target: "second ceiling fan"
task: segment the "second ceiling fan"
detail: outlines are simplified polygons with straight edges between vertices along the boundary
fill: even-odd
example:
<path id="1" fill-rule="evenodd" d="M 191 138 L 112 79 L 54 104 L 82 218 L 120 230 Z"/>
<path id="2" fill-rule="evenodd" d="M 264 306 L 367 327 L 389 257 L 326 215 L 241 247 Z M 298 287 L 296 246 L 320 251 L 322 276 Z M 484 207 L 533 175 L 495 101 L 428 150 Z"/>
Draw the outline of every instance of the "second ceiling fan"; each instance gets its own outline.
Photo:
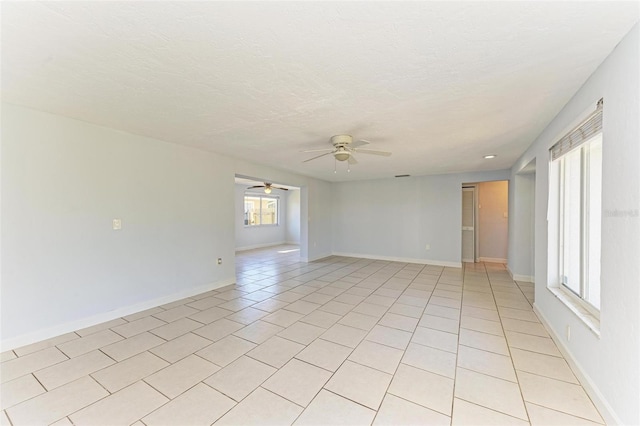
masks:
<path id="1" fill-rule="evenodd" d="M 286 191 L 289 189 L 287 188 L 275 186 L 271 183 L 264 182 L 264 185 L 258 185 L 247 188 L 249 190 L 259 188 L 264 188 L 264 192 L 269 195 L 272 191 L 272 189 L 278 189 Z"/>

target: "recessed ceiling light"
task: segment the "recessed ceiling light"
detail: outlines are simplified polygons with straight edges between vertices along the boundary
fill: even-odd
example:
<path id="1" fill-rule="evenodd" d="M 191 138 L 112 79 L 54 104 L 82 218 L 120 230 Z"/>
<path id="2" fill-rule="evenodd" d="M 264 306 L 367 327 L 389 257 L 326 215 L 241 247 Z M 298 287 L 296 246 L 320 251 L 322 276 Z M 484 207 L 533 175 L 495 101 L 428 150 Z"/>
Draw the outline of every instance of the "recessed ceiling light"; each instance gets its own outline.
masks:
<path id="1" fill-rule="evenodd" d="M 495 154 L 489 154 L 491 155 L 486 155 L 482 158 L 487 159 L 493 159 L 497 157 L 497 155 Z"/>

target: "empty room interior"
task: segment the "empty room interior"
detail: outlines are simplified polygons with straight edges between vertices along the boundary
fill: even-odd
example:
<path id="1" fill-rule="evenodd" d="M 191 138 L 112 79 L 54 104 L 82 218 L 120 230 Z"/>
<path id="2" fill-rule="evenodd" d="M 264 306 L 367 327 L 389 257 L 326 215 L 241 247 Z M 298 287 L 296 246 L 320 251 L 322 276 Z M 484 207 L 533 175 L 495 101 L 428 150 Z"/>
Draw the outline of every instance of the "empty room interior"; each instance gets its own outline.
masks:
<path id="1" fill-rule="evenodd" d="M 512 2 L 7 2 L 1 2 L 0 219 L 0 425 L 504 425 L 640 425 L 640 3 L 636 1 Z"/>

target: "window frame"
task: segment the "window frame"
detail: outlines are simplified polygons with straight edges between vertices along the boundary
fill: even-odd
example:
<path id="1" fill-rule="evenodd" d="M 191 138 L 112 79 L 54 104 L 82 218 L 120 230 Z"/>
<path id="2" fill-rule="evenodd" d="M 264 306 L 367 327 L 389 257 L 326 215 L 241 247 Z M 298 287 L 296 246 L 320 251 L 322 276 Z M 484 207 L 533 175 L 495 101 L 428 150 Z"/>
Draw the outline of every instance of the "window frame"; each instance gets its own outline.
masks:
<path id="1" fill-rule="evenodd" d="M 258 215 L 260 222 L 259 224 L 254 224 L 246 223 L 246 219 L 243 218 L 243 226 L 246 228 L 275 227 L 280 226 L 280 197 L 276 195 L 266 194 L 263 193 L 245 192 L 243 198 L 243 214 L 246 216 L 247 212 L 245 208 L 247 201 L 247 197 L 259 199 L 258 205 L 259 207 L 259 211 Z M 276 202 L 276 206 L 275 223 L 265 224 L 262 223 L 262 209 L 263 199 L 272 200 Z"/>
<path id="2" fill-rule="evenodd" d="M 603 202 L 602 198 L 603 160 L 605 138 L 604 131 L 604 103 L 602 98 L 596 102 L 596 109 L 590 108 L 582 113 L 576 120 L 561 133 L 556 141 L 549 149 L 548 172 L 547 237 L 547 290 L 580 319 L 596 336 L 600 337 L 601 296 L 603 287 L 601 278 Z M 593 269 L 585 268 L 589 263 L 580 263 L 573 276 L 587 273 L 596 276 L 599 282 L 597 300 L 599 307 L 595 307 L 588 300 L 595 301 L 594 292 L 589 292 L 590 285 L 584 286 L 580 283 L 580 294 L 585 296 L 585 300 L 563 284 L 562 270 L 565 262 L 561 237 L 564 232 L 561 215 L 566 215 L 561 209 L 564 195 L 561 190 L 561 172 L 558 160 L 582 146 L 589 148 L 591 154 L 599 158 L 599 168 L 596 172 L 599 179 L 593 186 L 590 180 L 587 185 L 582 184 L 585 178 L 586 169 L 581 156 L 580 167 L 580 209 L 578 219 L 575 223 L 580 222 L 579 237 L 580 262 L 590 258 Z M 594 229 L 598 228 L 599 235 L 594 237 L 595 233 L 591 231 L 591 237 L 597 239 L 591 242 L 582 235 L 585 224 Z M 600 222 L 594 221 L 597 217 L 585 215 L 588 209 L 599 213 Z M 595 247 L 590 254 L 584 250 L 586 244 Z M 588 193 L 583 192 L 590 188 L 590 196 L 598 198 L 589 200 Z M 588 167 L 593 171 L 593 164 L 590 160 Z M 597 136 L 597 146 L 591 145 Z M 582 206 L 587 206 L 586 211 Z"/>
<path id="3" fill-rule="evenodd" d="M 592 233 L 589 228 L 590 218 L 590 204 L 591 146 L 599 137 L 602 144 L 603 132 L 601 130 L 579 146 L 552 161 L 557 170 L 558 207 L 557 212 L 558 227 L 557 238 L 558 261 L 557 268 L 557 288 L 591 315 L 599 319 L 600 310 L 589 301 L 589 241 Z M 579 288 L 578 294 L 565 282 L 566 273 L 564 269 L 565 261 L 565 251 L 563 247 L 565 242 L 566 202 L 565 194 L 566 186 L 565 161 L 570 153 L 580 150 L 580 229 L 579 256 L 580 262 L 579 269 L 580 273 Z"/>

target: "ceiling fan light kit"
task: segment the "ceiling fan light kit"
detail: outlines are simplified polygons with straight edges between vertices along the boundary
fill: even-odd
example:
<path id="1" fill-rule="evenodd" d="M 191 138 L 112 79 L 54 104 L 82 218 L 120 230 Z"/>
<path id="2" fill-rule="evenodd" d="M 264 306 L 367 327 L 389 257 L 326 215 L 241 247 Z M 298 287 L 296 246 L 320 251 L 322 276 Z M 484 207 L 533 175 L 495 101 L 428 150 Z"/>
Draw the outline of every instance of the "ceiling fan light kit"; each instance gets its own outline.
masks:
<path id="1" fill-rule="evenodd" d="M 351 155 L 350 151 L 342 150 L 337 152 L 334 155 L 335 159 L 339 161 L 345 161 L 349 159 Z"/>

